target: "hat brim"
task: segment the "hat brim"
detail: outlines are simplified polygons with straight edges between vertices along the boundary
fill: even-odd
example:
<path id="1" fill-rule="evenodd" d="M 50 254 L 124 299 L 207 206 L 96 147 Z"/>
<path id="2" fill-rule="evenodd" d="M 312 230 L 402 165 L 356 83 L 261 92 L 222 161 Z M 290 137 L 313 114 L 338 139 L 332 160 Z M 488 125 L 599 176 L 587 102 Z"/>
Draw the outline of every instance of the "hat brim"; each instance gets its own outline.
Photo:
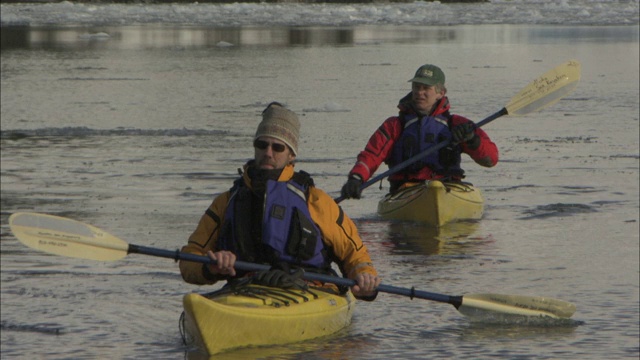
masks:
<path id="1" fill-rule="evenodd" d="M 408 81 L 414 83 L 412 82 L 420 83 L 426 85 L 432 86 L 437 85 L 440 83 L 430 78 L 419 77 L 415 77 Z"/>

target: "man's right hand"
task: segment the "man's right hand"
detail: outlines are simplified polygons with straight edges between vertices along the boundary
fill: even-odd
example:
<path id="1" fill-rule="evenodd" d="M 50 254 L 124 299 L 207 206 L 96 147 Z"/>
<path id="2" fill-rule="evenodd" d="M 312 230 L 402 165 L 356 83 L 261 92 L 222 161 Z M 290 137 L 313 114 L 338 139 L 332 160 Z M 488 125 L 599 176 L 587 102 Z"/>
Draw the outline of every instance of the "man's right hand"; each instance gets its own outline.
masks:
<path id="1" fill-rule="evenodd" d="M 346 198 L 350 198 L 361 199 L 361 186 L 363 182 L 358 176 L 354 175 L 350 175 L 348 180 L 342 188 L 341 193 L 342 197 Z"/>

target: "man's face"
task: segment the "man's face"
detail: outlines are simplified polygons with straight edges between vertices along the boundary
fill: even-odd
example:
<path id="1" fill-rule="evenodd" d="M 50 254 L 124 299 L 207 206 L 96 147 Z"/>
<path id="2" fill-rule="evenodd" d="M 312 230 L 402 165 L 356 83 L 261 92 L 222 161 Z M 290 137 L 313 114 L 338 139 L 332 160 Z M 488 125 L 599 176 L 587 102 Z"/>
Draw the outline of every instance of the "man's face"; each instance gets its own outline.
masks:
<path id="1" fill-rule="evenodd" d="M 416 109 L 420 112 L 426 114 L 430 113 L 434 106 L 444 95 L 444 91 L 437 91 L 436 86 L 425 85 L 425 84 L 414 82 L 412 84 L 412 100 Z"/>
<path id="2" fill-rule="evenodd" d="M 256 165 L 261 169 L 271 170 L 276 169 L 281 169 L 294 160 L 295 156 L 289 147 L 283 141 L 267 136 L 262 136 L 254 141 L 255 158 Z"/>

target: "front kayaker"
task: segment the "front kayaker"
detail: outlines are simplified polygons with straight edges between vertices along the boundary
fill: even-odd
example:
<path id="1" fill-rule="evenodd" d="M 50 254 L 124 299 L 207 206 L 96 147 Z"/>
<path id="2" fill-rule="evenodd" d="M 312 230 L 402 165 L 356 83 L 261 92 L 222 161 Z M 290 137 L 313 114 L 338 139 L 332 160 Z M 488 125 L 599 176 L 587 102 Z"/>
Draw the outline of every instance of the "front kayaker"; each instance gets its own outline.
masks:
<path id="1" fill-rule="evenodd" d="M 263 285 L 286 287 L 302 281 L 294 270 L 300 269 L 322 273 L 332 273 L 331 264 L 335 261 L 343 275 L 358 282 L 350 288 L 355 297 L 364 300 L 374 300 L 377 294 L 376 287 L 381 283 L 367 249 L 359 236 L 356 226 L 328 194 L 314 186 L 313 180 L 306 172 L 294 172 L 294 161 L 297 156 L 300 124 L 296 114 L 277 103 L 271 103 L 263 112 L 254 139 L 254 159 L 245 164 L 240 178 L 235 181 L 232 188 L 216 197 L 203 216 L 182 251 L 202 255 L 207 254 L 217 265 L 180 261 L 180 268 L 183 280 L 195 284 L 213 284 L 221 280 L 228 280 L 251 276 Z M 235 260 L 272 265 L 271 270 L 257 274 L 246 274 L 234 269 Z"/>
<path id="2" fill-rule="evenodd" d="M 405 187 L 433 179 L 441 179 L 451 181 L 459 181 L 464 178 L 464 172 L 460 166 L 462 153 L 466 153 L 478 164 L 485 167 L 494 167 L 498 161 L 498 149 L 485 132 L 468 119 L 459 115 L 451 114 L 449 101 L 446 95 L 445 76 L 442 70 L 435 65 L 427 64 L 420 67 L 410 81 L 412 85 L 412 91 L 399 101 L 399 115 L 390 117 L 374 132 L 364 149 L 357 157 L 357 162 L 351 170 L 341 192 L 342 197 L 359 199 L 361 195 L 361 185 L 371 178 L 383 161 L 391 168 L 442 142 L 449 140 L 449 145 L 389 176 L 391 194 Z"/>

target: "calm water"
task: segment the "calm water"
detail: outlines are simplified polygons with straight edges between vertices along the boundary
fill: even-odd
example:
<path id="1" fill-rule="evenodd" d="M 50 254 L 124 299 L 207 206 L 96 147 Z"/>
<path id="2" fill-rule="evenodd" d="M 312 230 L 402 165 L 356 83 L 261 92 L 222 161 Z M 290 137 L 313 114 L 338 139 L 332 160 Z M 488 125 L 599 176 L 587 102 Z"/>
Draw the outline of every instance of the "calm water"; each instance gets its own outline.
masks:
<path id="1" fill-rule="evenodd" d="M 301 115 L 302 137 L 298 168 L 312 173 L 317 185 L 336 197 L 359 150 L 409 89 L 408 78 L 424 62 L 438 63 L 445 70 L 453 111 L 478 121 L 505 106 L 511 97 L 539 75 L 571 58 L 582 62 L 582 80 L 574 93 L 549 109 L 523 117 L 503 117 L 485 126 L 502 153 L 496 168 L 484 169 L 466 160 L 467 179 L 484 190 L 487 213 L 479 223 L 450 225 L 438 231 L 415 224 L 392 223 L 376 219 L 375 210 L 388 185 L 368 187 L 361 201 L 347 200 L 340 204 L 357 223 L 385 283 L 452 295 L 486 292 L 554 297 L 576 303 L 577 311 L 570 324 L 547 326 L 498 326 L 470 323 L 450 305 L 383 294 L 374 303 L 359 303 L 351 326 L 333 337 L 289 346 L 234 351 L 219 358 L 329 359 L 448 358 L 557 359 L 618 359 L 639 357 L 639 83 L 638 26 L 542 26 L 486 25 L 443 27 L 368 26 L 341 28 L 273 28 L 213 29 L 194 27 L 7 28 L 2 30 L 1 77 L 1 203 L 2 213 L 1 266 L 2 358 L 56 358 L 169 359 L 200 358 L 182 345 L 178 325 L 183 293 L 212 290 L 182 283 L 176 264 L 169 260 L 137 255 L 106 263 L 52 256 L 32 251 L 16 241 L 5 222 L 14 211 L 36 211 L 70 217 L 99 227 L 131 243 L 167 249 L 181 247 L 215 194 L 228 189 L 237 169 L 253 154 L 250 144 L 261 111 L 269 101 L 280 100 Z"/>

